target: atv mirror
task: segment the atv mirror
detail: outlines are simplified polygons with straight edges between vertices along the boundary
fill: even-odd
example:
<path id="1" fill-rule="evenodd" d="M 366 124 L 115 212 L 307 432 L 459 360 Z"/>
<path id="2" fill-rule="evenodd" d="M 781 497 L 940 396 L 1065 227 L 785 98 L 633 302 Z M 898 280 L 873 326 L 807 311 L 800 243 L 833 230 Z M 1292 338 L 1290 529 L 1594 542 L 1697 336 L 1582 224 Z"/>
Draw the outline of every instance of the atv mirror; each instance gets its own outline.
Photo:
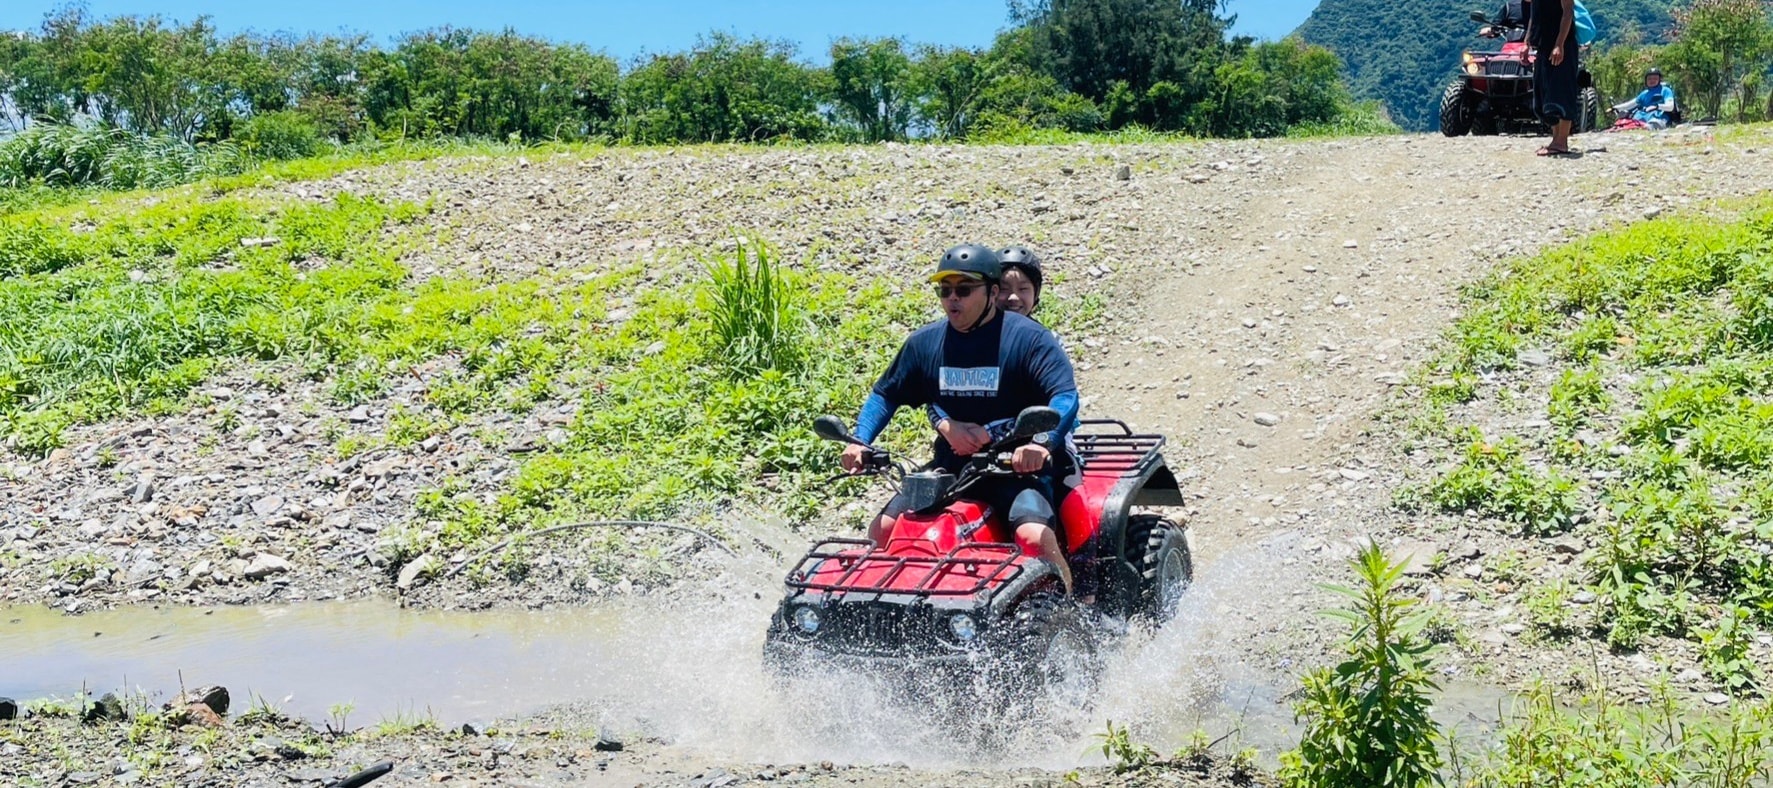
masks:
<path id="1" fill-rule="evenodd" d="M 818 437 L 829 441 L 851 443 L 860 443 L 859 439 L 852 436 L 844 423 L 835 416 L 823 415 L 816 418 L 813 424 L 813 430 Z"/>
<path id="2" fill-rule="evenodd" d="M 1488 24 L 1489 20 L 1482 11 L 1471 11 L 1469 17 L 1471 21 Z"/>
<path id="3" fill-rule="evenodd" d="M 1010 438 L 1027 438 L 1043 432 L 1050 432 L 1059 428 L 1061 419 L 1058 411 L 1046 406 L 1033 406 L 1023 410 L 1018 416 Z"/>

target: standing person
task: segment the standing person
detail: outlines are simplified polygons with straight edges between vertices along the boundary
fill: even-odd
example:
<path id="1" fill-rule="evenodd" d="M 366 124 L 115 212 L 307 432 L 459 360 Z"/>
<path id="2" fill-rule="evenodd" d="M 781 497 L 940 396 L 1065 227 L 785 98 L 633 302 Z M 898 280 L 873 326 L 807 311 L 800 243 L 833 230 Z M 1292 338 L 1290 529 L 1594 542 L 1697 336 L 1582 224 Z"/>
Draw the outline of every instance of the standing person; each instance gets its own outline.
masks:
<path id="1" fill-rule="evenodd" d="M 1536 152 L 1540 156 L 1574 156 L 1569 145 L 1572 122 L 1580 113 L 1579 92 L 1578 46 L 1575 34 L 1575 0 L 1538 0 L 1530 5 L 1527 40 L 1535 55 L 1533 71 L 1536 110 L 1540 118 L 1552 131 L 1552 140 Z"/>
<path id="2" fill-rule="evenodd" d="M 950 417 L 935 444 L 933 466 L 956 472 L 991 440 L 1006 434 L 1023 408 L 1040 405 L 1057 409 L 1062 423 L 1074 422 L 1078 401 L 1071 362 L 1052 334 L 1034 321 L 997 307 L 1002 270 L 996 251 L 970 243 L 952 248 L 943 255 L 932 278 L 946 317 L 913 331 L 862 407 L 854 435 L 864 443 L 873 442 L 899 407 L 938 404 Z M 986 480 L 973 488 L 978 497 L 1012 525 L 1018 544 L 1037 546 L 1041 556 L 1058 570 L 1067 594 L 1072 591 L 1071 572 L 1055 530 L 1057 520 L 1051 499 L 1062 435 L 1047 432 L 1014 450 L 1012 465 L 1019 476 Z M 883 544 L 895 520 L 910 504 L 897 495 L 869 528 L 869 538 Z M 868 448 L 850 444 L 839 459 L 843 468 L 852 473 L 863 467 Z"/>

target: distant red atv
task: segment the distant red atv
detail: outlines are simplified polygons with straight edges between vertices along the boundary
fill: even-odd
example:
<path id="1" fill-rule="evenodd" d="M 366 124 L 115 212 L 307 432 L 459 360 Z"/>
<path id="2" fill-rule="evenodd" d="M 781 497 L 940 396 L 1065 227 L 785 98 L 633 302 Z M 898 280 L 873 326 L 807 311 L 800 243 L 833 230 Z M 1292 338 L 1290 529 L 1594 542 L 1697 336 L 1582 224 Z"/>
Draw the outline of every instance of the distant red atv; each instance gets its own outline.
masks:
<path id="1" fill-rule="evenodd" d="M 1466 51 L 1462 56 L 1461 71 L 1442 93 L 1439 106 L 1440 129 L 1444 136 L 1491 135 L 1506 132 L 1545 133 L 1549 131 L 1537 116 L 1534 103 L 1533 62 L 1537 56 L 1524 41 L 1505 42 L 1499 52 Z M 1595 131 L 1603 121 L 1601 99 L 1587 68 L 1578 68 L 1580 116 L 1573 119 L 1572 131 L 1576 133 Z M 1470 18 L 1494 31 L 1522 31 L 1519 26 L 1500 20 L 1488 20 L 1482 12 L 1472 12 Z"/>
<path id="2" fill-rule="evenodd" d="M 1159 453 L 1164 437 L 1135 434 L 1123 421 L 1082 421 L 1076 439 L 1082 466 L 1082 483 L 1063 494 L 1059 512 L 1075 578 L 1099 585 L 1098 603 L 1092 611 L 1065 598 L 1057 569 L 1039 557 L 1036 546 L 1018 547 L 1002 514 L 966 497 L 969 488 L 983 479 L 1010 474 L 1010 451 L 1036 434 L 1059 428 L 1059 414 L 1040 406 L 1021 413 L 1010 435 L 979 453 L 957 475 L 926 469 L 905 474 L 886 451 L 871 447 L 867 472 L 896 478 L 913 500 L 913 508 L 897 520 L 885 545 L 857 538 L 829 538 L 816 543 L 786 576 L 787 593 L 769 626 L 765 648 L 767 661 L 781 669 L 809 657 L 884 658 L 926 667 L 945 666 L 964 672 L 1040 677 L 1044 690 L 1062 695 L 1093 691 L 1099 660 L 1099 628 L 1088 624 L 1102 616 L 1163 621 L 1171 616 L 1192 579 L 1192 560 L 1186 526 L 1156 514 L 1133 512 L 1134 506 L 1181 506 L 1179 483 Z M 818 418 L 814 431 L 827 440 L 861 444 L 835 417 Z"/>

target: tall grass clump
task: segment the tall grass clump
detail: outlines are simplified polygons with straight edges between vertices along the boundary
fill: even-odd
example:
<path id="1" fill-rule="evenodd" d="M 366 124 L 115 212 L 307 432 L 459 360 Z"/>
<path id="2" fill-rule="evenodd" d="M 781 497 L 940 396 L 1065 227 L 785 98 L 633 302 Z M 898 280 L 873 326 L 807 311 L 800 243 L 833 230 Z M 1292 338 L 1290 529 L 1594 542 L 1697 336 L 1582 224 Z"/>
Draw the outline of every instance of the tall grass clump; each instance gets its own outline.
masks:
<path id="1" fill-rule="evenodd" d="M 0 186 L 18 188 L 39 183 L 56 187 L 79 187 L 94 186 L 110 189 L 154 188 L 186 183 L 216 175 L 234 174 L 247 168 L 253 161 L 233 142 L 192 144 L 174 138 L 138 135 L 117 128 L 40 123 L 0 143 Z"/>
<path id="2" fill-rule="evenodd" d="M 1351 625 L 1345 646 L 1349 658 L 1333 668 L 1321 668 L 1306 675 L 1294 714 L 1306 725 L 1298 749 L 1284 754 L 1280 776 L 1286 784 L 1300 788 L 1343 788 L 1349 786 L 1394 786 L 1404 788 L 1437 784 L 1442 758 L 1437 745 L 1442 733 L 1430 716 L 1431 696 L 1439 687 L 1432 681 L 1431 644 L 1420 635 L 1431 612 L 1411 612 L 1416 603 L 1397 588 L 1405 570 L 1403 562 L 1391 563 L 1378 546 L 1369 543 L 1352 561 L 1359 583 L 1353 588 L 1333 586 L 1329 589 L 1353 601 L 1350 606 L 1325 612 Z"/>
<path id="3" fill-rule="evenodd" d="M 804 353 L 802 342 L 806 333 L 805 288 L 782 266 L 778 254 L 765 243 L 740 236 L 734 250 L 704 259 L 710 280 L 707 290 L 708 314 L 714 339 L 711 349 L 720 362 L 736 375 L 753 376 L 766 370 L 790 371 L 800 363 Z"/>

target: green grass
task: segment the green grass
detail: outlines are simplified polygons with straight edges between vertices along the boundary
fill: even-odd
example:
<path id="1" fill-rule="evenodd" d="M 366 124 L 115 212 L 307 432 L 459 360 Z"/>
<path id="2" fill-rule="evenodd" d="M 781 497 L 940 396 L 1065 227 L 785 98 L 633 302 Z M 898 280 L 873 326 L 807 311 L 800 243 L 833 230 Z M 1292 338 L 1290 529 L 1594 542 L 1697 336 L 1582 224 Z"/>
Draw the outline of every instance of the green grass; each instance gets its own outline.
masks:
<path id="1" fill-rule="evenodd" d="M 1742 669 L 1741 641 L 1773 626 L 1773 436 L 1773 221 L 1773 200 L 1761 199 L 1723 221 L 1691 216 L 1666 217 L 1608 232 L 1518 262 L 1465 292 L 1467 311 L 1420 379 L 1469 381 L 1458 397 L 1429 395 L 1410 417 L 1427 446 L 1446 446 L 1442 468 L 1413 496 L 1454 514 L 1470 510 L 1497 529 L 1528 536 L 1558 533 L 1590 518 L 1575 534 L 1592 546 L 1582 580 L 1600 599 L 1590 628 L 1552 621 L 1557 629 L 1596 633 L 1615 649 L 1637 649 L 1648 636 L 1688 638 L 1706 654 L 1701 663 L 1723 688 L 1751 692 L 1763 680 Z M 1540 408 L 1552 428 L 1479 436 L 1472 421 L 1487 413 L 1515 413 Z M 1550 375 L 1520 363 L 1520 353 L 1535 348 L 1552 360 Z"/>
<path id="2" fill-rule="evenodd" d="M 1773 704 L 1733 702 L 1719 710 L 1697 709 L 1686 705 L 1664 685 L 1654 689 L 1650 704 L 1637 703 L 1604 686 L 1573 700 L 1541 684 L 1516 701 L 1504 720 L 1498 749 L 1470 765 L 1469 778 L 1459 783 L 1472 788 L 1635 788 L 1652 785 L 1739 787 L 1766 785 L 1773 776 Z"/>

